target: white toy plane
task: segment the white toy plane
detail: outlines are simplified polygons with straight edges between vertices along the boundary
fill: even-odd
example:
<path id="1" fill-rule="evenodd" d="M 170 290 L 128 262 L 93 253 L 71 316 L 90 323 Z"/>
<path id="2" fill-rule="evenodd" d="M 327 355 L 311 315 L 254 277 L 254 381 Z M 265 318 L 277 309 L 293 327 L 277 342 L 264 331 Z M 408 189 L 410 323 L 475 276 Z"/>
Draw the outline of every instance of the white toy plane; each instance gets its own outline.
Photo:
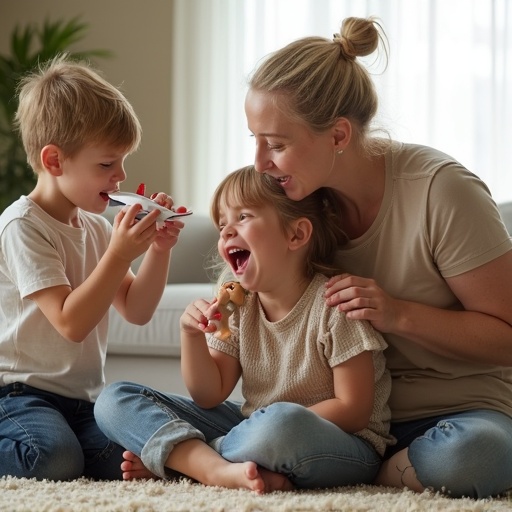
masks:
<path id="1" fill-rule="evenodd" d="M 136 193 L 124 192 L 119 191 L 114 193 L 109 194 L 110 199 L 109 206 L 120 206 L 138 204 L 142 204 L 143 210 L 135 217 L 140 220 L 152 210 L 156 209 L 160 210 L 161 214 L 157 218 L 157 222 L 162 222 L 185 216 L 191 215 L 194 211 L 185 209 L 181 211 L 182 207 L 179 208 L 179 211 L 175 211 L 165 208 L 154 201 L 142 195 Z"/>

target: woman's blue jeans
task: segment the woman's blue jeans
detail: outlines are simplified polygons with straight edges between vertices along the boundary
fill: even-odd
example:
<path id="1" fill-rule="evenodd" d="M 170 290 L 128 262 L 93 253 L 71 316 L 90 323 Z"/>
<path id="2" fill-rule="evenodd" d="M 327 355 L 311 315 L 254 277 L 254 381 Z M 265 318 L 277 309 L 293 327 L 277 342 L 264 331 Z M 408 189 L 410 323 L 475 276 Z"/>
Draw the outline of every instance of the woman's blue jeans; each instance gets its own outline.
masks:
<path id="1" fill-rule="evenodd" d="M 16 383 L 0 388 L 0 476 L 8 475 L 19 477 L 54 480 L 69 480 L 84 476 L 89 478 L 110 480 L 122 478 L 121 466 L 123 449 L 112 442 L 103 434 L 95 422 L 92 403 L 86 401 L 67 398 L 31 387 L 21 383 Z"/>
<path id="2" fill-rule="evenodd" d="M 392 424 L 391 432 L 398 440 L 398 444 L 388 449 L 387 457 L 408 446 L 409 450 L 408 454 L 418 479 L 422 485 L 455 497 L 485 498 L 501 494 L 512 487 L 512 418 L 499 412 L 481 409 L 401 423 Z"/>
<path id="3" fill-rule="evenodd" d="M 193 437 L 207 442 L 223 457 L 232 462 L 252 461 L 270 470 L 285 474 L 297 488 L 310 488 L 331 487 L 372 482 L 381 466 L 381 458 L 370 444 L 354 435 L 348 434 L 332 423 L 323 419 L 305 407 L 296 404 L 280 402 L 255 411 L 248 419 L 241 415 L 239 402 L 227 401 L 213 409 L 201 409 L 189 398 L 161 393 L 147 387 L 127 382 L 119 382 L 106 387 L 99 396 L 95 406 L 95 415 L 99 426 L 108 437 L 139 456 L 150 471 L 164 479 L 174 474 L 164 468 L 165 461 L 175 445 Z"/>

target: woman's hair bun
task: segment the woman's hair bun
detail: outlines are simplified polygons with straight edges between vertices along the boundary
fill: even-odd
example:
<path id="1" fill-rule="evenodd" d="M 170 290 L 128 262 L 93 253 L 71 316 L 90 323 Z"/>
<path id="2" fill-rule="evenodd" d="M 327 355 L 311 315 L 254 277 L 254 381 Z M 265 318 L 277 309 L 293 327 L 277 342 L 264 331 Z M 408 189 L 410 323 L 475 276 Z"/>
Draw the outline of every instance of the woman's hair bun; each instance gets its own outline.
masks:
<path id="1" fill-rule="evenodd" d="M 341 28 L 341 34 L 334 34 L 333 41 L 339 44 L 343 57 L 347 60 L 353 60 L 357 57 L 369 55 L 377 49 L 379 42 L 379 30 L 380 26 L 373 17 L 367 18 L 350 17 L 344 19 Z"/>

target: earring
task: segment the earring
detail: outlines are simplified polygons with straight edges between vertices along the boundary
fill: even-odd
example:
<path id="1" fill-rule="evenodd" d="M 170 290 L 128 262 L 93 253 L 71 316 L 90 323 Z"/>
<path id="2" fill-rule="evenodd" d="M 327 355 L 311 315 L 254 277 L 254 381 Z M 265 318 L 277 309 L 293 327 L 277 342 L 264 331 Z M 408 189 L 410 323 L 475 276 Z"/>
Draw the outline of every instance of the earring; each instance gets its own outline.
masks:
<path id="1" fill-rule="evenodd" d="M 344 152 L 343 151 L 342 149 L 338 150 L 335 152 L 339 155 L 340 155 Z"/>

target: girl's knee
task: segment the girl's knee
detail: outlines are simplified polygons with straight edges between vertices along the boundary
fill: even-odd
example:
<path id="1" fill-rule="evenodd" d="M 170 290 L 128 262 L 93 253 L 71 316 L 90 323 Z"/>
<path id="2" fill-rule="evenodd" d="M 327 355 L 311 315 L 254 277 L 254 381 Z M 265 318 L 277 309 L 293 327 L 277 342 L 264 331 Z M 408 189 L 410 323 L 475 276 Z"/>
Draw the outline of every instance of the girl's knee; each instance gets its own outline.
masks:
<path id="1" fill-rule="evenodd" d="M 266 407 L 258 411 L 259 415 L 260 427 L 266 431 L 271 432 L 274 439 L 290 440 L 290 436 L 295 439 L 302 432 L 311 432 L 311 430 L 318 420 L 318 416 L 304 406 L 293 403 L 285 402 L 277 402 Z"/>

